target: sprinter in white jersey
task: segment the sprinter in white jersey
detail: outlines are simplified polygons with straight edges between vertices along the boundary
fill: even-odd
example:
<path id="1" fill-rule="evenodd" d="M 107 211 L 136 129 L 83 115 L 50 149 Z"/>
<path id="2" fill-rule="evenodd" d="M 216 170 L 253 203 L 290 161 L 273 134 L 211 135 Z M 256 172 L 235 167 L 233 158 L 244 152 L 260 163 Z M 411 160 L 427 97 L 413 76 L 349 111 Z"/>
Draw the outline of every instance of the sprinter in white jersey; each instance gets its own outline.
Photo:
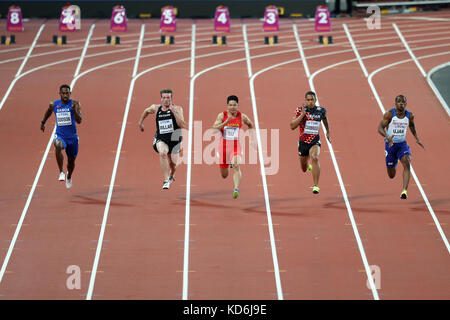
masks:
<path id="1" fill-rule="evenodd" d="M 395 99 L 395 108 L 391 109 L 384 114 L 383 118 L 378 127 L 378 131 L 385 139 L 385 152 L 387 171 L 388 175 L 392 180 L 396 174 L 396 167 L 399 160 L 404 167 L 403 176 L 403 190 L 401 194 L 401 199 L 407 199 L 407 191 L 410 178 L 410 170 L 411 152 L 409 147 L 405 140 L 408 126 L 409 127 L 417 142 L 421 147 L 425 149 L 424 145 L 420 141 L 416 132 L 413 113 L 407 110 L 406 109 L 407 102 L 406 97 L 402 95 L 398 95 Z"/>

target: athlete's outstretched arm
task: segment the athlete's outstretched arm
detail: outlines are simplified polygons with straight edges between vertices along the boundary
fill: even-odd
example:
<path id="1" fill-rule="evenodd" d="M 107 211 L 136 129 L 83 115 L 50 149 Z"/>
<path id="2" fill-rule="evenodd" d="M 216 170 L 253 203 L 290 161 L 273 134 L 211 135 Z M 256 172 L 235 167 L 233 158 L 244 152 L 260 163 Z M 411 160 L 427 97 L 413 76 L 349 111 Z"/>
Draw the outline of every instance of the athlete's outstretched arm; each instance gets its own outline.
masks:
<path id="1" fill-rule="evenodd" d="M 324 126 L 326 130 L 326 136 L 329 142 L 331 143 L 330 134 L 329 126 L 327 117 L 325 116 L 323 117 L 322 118 L 322 119 Z"/>
<path id="2" fill-rule="evenodd" d="M 78 101 L 74 100 L 73 102 L 73 106 L 75 113 L 74 111 L 74 116 L 77 123 L 80 124 L 82 122 L 81 107 L 80 103 Z"/>
<path id="3" fill-rule="evenodd" d="M 411 132 L 416 139 L 416 143 L 420 145 L 421 147 L 425 149 L 424 145 L 423 145 L 418 137 L 416 130 L 414 119 L 414 116 L 412 112 L 410 112 L 410 116 L 409 127 L 411 131 Z"/>
<path id="4" fill-rule="evenodd" d="M 144 127 L 143 122 L 148 115 L 156 112 L 156 108 L 157 106 L 158 105 L 154 104 L 144 110 L 142 114 L 138 123 L 139 127 L 141 131 L 144 131 Z"/>
<path id="5" fill-rule="evenodd" d="M 386 131 L 386 129 L 392 119 L 392 113 L 389 109 L 384 115 L 378 127 L 378 133 L 388 140 L 389 147 L 390 146 L 391 146 L 393 142 L 393 136 L 389 136 Z"/>
<path id="6" fill-rule="evenodd" d="M 45 124 L 47 120 L 51 115 L 53 111 L 54 106 L 54 102 L 52 101 L 50 101 L 49 106 L 46 111 L 45 111 L 43 120 L 41 122 L 41 126 L 40 128 L 44 133 L 45 129 Z"/>
<path id="7" fill-rule="evenodd" d="M 304 107 L 302 107 L 301 113 L 298 117 L 296 116 L 293 117 L 290 123 L 290 127 L 292 131 L 293 130 L 297 128 L 302 120 L 306 113 L 306 108 Z"/>

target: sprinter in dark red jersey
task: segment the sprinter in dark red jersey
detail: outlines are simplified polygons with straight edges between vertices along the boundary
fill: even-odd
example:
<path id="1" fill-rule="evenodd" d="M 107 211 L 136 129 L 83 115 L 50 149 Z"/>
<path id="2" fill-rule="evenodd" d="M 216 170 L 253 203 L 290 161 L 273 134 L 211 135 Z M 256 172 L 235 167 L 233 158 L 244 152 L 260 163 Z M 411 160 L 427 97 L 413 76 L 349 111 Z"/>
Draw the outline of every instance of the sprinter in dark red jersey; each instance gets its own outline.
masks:
<path id="1" fill-rule="evenodd" d="M 320 169 L 319 157 L 321 144 L 319 132 L 321 120 L 325 126 L 327 139 L 331 142 L 330 138 L 328 121 L 326 115 L 326 109 L 316 105 L 317 98 L 315 93 L 309 90 L 305 95 L 305 104 L 307 105 L 297 107 L 295 115 L 291 121 L 290 124 L 291 129 L 293 130 L 299 127 L 299 133 L 298 150 L 302 172 L 312 171 L 313 181 L 313 193 L 317 195 L 320 191 L 319 185 Z"/>

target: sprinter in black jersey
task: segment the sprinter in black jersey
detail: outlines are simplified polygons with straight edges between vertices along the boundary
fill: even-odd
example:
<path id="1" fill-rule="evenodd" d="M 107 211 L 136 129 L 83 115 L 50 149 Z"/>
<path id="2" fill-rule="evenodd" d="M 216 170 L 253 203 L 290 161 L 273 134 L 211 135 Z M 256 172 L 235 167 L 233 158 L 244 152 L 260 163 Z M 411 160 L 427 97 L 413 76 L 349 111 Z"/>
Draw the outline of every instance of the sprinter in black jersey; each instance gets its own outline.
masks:
<path id="1" fill-rule="evenodd" d="M 144 131 L 143 120 L 150 114 L 156 113 L 156 131 L 153 146 L 154 150 L 159 153 L 161 166 L 164 178 L 163 189 L 169 189 L 171 183 L 175 180 L 174 177 L 178 161 L 178 157 L 181 146 L 182 135 L 181 128 L 185 128 L 185 123 L 183 115 L 183 110 L 181 106 L 177 106 L 172 103 L 172 90 L 168 89 L 164 89 L 160 91 L 161 99 L 161 104 L 154 104 L 144 110 L 139 121 L 139 126 L 141 131 Z"/>

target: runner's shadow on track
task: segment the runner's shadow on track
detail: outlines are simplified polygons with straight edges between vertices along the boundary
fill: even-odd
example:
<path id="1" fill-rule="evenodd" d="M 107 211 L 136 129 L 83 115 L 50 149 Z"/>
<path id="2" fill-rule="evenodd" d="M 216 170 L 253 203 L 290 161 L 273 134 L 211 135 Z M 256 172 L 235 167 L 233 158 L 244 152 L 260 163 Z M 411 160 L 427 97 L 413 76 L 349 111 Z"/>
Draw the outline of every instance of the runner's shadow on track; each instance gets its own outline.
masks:
<path id="1" fill-rule="evenodd" d="M 106 196 L 104 200 L 97 199 L 93 197 L 81 195 L 76 195 L 73 197 L 77 199 L 75 200 L 70 200 L 71 203 L 75 203 L 85 205 L 100 205 L 105 206 L 106 204 Z M 135 207 L 135 205 L 122 203 L 118 203 L 113 200 L 110 202 L 110 206 L 125 207 Z"/>

